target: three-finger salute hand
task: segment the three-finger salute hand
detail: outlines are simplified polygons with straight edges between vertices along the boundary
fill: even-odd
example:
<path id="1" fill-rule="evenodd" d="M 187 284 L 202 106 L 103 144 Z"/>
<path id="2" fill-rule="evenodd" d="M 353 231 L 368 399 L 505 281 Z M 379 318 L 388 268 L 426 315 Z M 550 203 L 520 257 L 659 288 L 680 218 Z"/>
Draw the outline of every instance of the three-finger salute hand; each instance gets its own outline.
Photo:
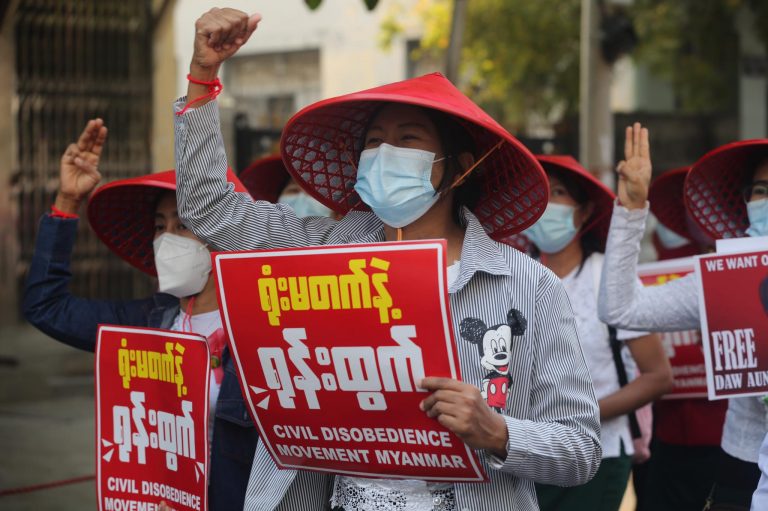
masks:
<path id="1" fill-rule="evenodd" d="M 76 143 L 69 144 L 62 156 L 60 164 L 60 182 L 58 194 L 56 200 L 56 207 L 63 211 L 76 213 L 80 202 L 90 194 L 101 180 L 101 175 L 98 169 L 100 159 L 107 136 L 108 131 L 102 119 L 98 118 L 88 122 Z"/>
<path id="2" fill-rule="evenodd" d="M 619 162 L 617 166 L 618 180 L 618 197 L 622 205 L 629 209 L 640 209 L 645 207 L 652 173 L 648 129 L 643 127 L 637 122 L 632 126 L 626 128 L 625 141 L 625 159 Z"/>

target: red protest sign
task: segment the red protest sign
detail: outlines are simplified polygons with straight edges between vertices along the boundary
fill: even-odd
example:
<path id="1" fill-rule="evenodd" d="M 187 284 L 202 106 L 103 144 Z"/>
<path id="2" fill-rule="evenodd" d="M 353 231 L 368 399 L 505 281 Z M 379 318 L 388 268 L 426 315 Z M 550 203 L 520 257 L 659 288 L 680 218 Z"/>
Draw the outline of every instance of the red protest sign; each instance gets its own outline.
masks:
<path id="1" fill-rule="evenodd" d="M 699 302 L 706 361 L 708 393 L 710 399 L 717 399 L 768 394 L 768 301 L 765 296 L 768 274 L 768 250 L 726 254 L 716 254 L 697 257 L 696 268 L 700 287 Z"/>
<path id="2" fill-rule="evenodd" d="M 159 503 L 163 500 L 178 511 L 203 511 L 207 509 L 208 433 L 208 393 L 210 373 L 210 359 L 207 344 L 203 336 L 163 330 L 101 325 L 99 329 L 96 356 L 96 416 L 97 490 L 99 511 L 116 511 L 134 509 L 156 510 Z"/>
<path id="3" fill-rule="evenodd" d="M 673 376 L 673 386 L 671 391 L 664 395 L 662 399 L 707 398 L 707 389 L 705 363 L 703 348 L 701 342 L 701 334 L 697 329 L 677 332 L 661 332 L 662 342 L 669 358 Z M 638 265 L 638 276 L 645 286 L 661 285 L 694 272 L 694 258 L 680 258 Z"/>
<path id="4" fill-rule="evenodd" d="M 485 477 L 473 450 L 419 409 L 419 402 L 428 395 L 415 386 L 425 375 L 461 378 L 451 326 L 446 283 L 444 240 L 213 254 L 220 304 L 244 393 L 262 440 L 279 468 L 298 468 L 372 477 L 411 478 L 440 481 L 482 481 Z"/>

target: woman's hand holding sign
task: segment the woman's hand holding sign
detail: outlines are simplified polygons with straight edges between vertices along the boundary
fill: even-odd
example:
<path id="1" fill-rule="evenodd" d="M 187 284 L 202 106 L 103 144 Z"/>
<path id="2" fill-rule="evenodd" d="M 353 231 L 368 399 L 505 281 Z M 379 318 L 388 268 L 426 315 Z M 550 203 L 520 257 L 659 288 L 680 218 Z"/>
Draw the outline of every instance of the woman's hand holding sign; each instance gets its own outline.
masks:
<path id="1" fill-rule="evenodd" d="M 470 447 L 477 449 L 484 449 L 503 459 L 507 457 L 507 447 L 508 435 L 506 422 L 502 416 L 491 409 L 477 387 L 451 378 L 435 377 L 427 377 L 422 380 L 420 387 L 433 393 L 421 402 L 420 407 L 430 418 L 436 418 L 439 423 L 455 434 Z"/>

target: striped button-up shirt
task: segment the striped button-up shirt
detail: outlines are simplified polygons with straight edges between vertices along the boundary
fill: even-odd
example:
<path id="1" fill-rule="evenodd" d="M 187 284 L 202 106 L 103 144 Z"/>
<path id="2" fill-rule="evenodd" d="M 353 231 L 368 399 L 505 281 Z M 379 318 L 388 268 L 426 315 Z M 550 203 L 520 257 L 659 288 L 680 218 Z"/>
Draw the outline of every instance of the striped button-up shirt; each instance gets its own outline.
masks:
<path id="1" fill-rule="evenodd" d="M 449 290 L 454 332 L 465 334 L 457 336 L 457 349 L 464 381 L 488 390 L 487 401 L 502 412 L 508 431 L 507 456 L 503 460 L 479 453 L 490 482 L 454 485 L 458 510 L 538 510 L 533 482 L 567 486 L 583 484 L 595 474 L 601 458 L 599 414 L 590 376 L 582 353 L 570 304 L 560 280 L 546 268 L 518 251 L 490 239 L 476 218 L 466 208 L 463 213 L 466 225 L 459 276 Z M 333 244 L 384 242 L 383 223 L 370 212 L 351 212 L 338 222 L 327 218 L 298 218 L 289 207 L 252 200 L 247 194 L 236 193 L 226 179 L 226 162 L 217 105 L 214 101 L 175 118 L 178 213 L 187 227 L 216 250 L 241 250 Z M 328 507 L 329 475 L 277 469 L 262 444 L 256 451 L 245 506 L 245 510 L 300 509 L 323 509 Z M 483 367 L 482 330 L 499 329 L 508 322 L 508 312 L 515 308 L 528 324 L 523 333 L 507 339 L 510 358 L 507 383 L 499 395 L 500 375 Z M 469 321 L 474 328 L 461 329 L 462 321 Z M 183 106 L 184 97 L 175 104 L 176 112 Z M 497 383 L 492 390 L 488 380 Z"/>

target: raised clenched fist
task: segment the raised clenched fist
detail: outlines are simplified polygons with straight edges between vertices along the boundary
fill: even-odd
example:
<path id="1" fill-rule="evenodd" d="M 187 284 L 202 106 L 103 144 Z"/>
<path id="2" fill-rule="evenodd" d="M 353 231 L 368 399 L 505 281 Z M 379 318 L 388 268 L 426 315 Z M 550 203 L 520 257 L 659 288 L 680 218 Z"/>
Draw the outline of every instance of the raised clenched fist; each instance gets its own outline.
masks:
<path id="1" fill-rule="evenodd" d="M 195 24 L 194 51 L 190 70 L 194 74 L 195 69 L 211 76 L 216 76 L 220 64 L 237 52 L 241 46 L 245 44 L 255 30 L 262 17 L 257 14 L 249 15 L 239 10 L 228 8 L 213 8 L 198 19 Z"/>

